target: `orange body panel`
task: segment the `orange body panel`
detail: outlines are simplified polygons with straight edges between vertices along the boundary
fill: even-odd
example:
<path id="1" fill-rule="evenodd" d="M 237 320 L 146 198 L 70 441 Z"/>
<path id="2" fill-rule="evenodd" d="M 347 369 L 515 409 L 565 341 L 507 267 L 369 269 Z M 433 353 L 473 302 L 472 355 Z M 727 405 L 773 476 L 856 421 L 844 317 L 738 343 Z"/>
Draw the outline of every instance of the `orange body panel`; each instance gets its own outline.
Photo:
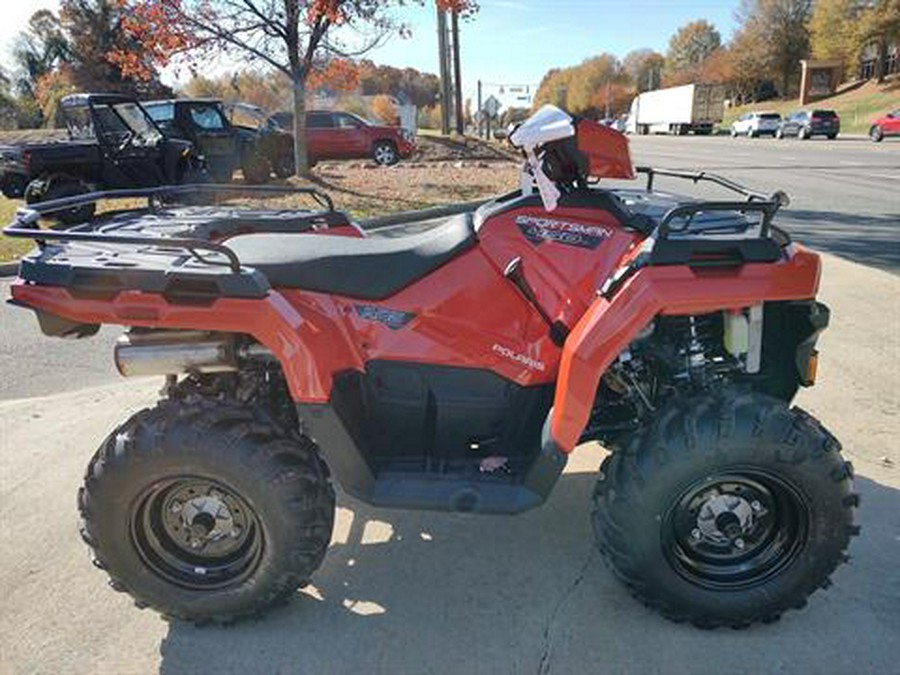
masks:
<path id="1" fill-rule="evenodd" d="M 598 208 L 562 207 L 549 216 L 539 205 L 521 204 L 491 216 L 478 233 L 479 244 L 383 301 L 363 300 L 293 289 L 274 289 L 263 299 L 220 298 L 204 306 L 169 303 L 161 294 L 125 290 L 110 298 L 83 297 L 63 287 L 13 283 L 12 297 L 28 306 L 81 323 L 236 332 L 253 336 L 280 360 L 293 398 L 298 402 L 321 403 L 330 399 L 334 377 L 345 371 L 365 371 L 368 361 L 399 361 L 488 370 L 523 387 L 556 384 L 550 430 L 553 439 L 564 453 L 573 450 L 588 420 L 600 378 L 611 362 L 657 314 L 694 314 L 741 307 L 767 300 L 806 299 L 815 297 L 819 275 L 819 256 L 794 245 L 786 258 L 778 263 L 695 269 L 684 266 L 644 267 L 628 280 L 610 302 L 598 296 L 598 289 L 635 251 L 643 236 L 622 226 L 610 212 Z M 544 312 L 571 331 L 562 349 L 553 342 L 541 314 L 502 273 L 514 258 L 521 258 L 524 274 Z M 399 329 L 365 316 L 364 308 L 386 309 L 411 318 Z"/>
<path id="2" fill-rule="evenodd" d="M 821 273 L 819 256 L 795 244 L 790 259 L 774 264 L 749 264 L 739 267 L 694 269 L 684 266 L 644 267 L 629 279 L 611 301 L 598 297 L 568 337 L 562 355 L 551 420 L 551 435 L 561 451 L 571 453 L 587 423 L 601 376 L 613 361 L 645 326 L 658 314 L 689 315 L 746 307 L 764 300 L 770 301 L 815 298 Z"/>

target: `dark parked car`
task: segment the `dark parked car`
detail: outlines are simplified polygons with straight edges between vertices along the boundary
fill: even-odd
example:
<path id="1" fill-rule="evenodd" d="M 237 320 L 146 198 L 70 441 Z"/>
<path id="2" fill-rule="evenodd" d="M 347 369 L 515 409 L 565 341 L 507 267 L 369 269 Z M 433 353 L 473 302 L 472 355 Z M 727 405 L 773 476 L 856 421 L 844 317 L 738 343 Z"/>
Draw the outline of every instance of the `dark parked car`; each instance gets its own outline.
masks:
<path id="1" fill-rule="evenodd" d="M 874 142 L 881 142 L 885 137 L 892 136 L 900 136 L 900 109 L 897 109 L 874 121 L 871 126 L 869 132 L 870 139 Z"/>
<path id="2" fill-rule="evenodd" d="M 271 167 L 258 148 L 255 134 L 249 135 L 242 133 L 230 123 L 219 99 L 175 99 L 149 102 L 145 103 L 147 111 L 167 136 L 191 141 L 205 158 L 211 177 L 218 182 L 231 182 L 235 169 L 240 168 L 246 181 L 253 184 L 264 183 L 270 179 Z"/>
<path id="3" fill-rule="evenodd" d="M 840 131 L 840 118 L 834 110 L 814 110 L 812 111 L 798 111 L 790 114 L 784 118 L 775 133 L 776 138 L 781 138 L 789 136 L 795 136 L 802 140 L 808 139 L 816 135 L 821 135 L 831 139 L 836 138 Z"/>
<path id="4" fill-rule="evenodd" d="M 294 174 L 293 143 L 293 134 L 278 123 L 274 116 L 270 115 L 262 108 L 246 103 L 239 102 L 225 105 L 225 112 L 229 121 L 243 137 L 247 143 L 255 143 L 259 154 L 267 160 L 273 173 L 280 178 L 286 178 Z"/>
<path id="5" fill-rule="evenodd" d="M 189 141 L 166 138 L 140 103 L 127 96 L 111 94 L 77 94 L 63 97 L 61 105 L 68 133 L 68 140 L 24 144 L 0 147 L 0 190 L 9 199 L 24 198 L 30 204 L 105 189 L 138 188 L 205 180 L 205 170 L 202 161 Z M 60 220 L 67 223 L 81 222 L 93 216 L 94 205 L 90 203 L 55 215 Z"/>
<path id="6" fill-rule="evenodd" d="M 350 113 L 333 111 L 307 111 L 307 133 L 308 153 L 311 165 L 319 161 L 334 159 L 361 159 L 370 158 L 380 165 L 393 165 L 401 159 L 409 158 L 415 150 L 414 136 L 400 127 L 375 124 Z M 272 117 L 284 128 L 293 129 L 293 116 L 289 113 L 277 113 Z"/>

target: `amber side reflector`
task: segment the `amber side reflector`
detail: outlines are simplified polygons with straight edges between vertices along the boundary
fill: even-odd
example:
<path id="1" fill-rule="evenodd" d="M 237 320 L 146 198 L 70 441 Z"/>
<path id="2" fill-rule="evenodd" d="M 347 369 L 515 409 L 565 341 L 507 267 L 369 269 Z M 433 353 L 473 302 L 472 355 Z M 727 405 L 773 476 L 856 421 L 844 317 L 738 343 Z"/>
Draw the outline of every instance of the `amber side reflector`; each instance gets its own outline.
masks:
<path id="1" fill-rule="evenodd" d="M 817 374 L 818 360 L 818 350 L 813 350 L 807 363 L 806 375 L 804 384 L 807 386 L 811 386 L 815 384 Z"/>

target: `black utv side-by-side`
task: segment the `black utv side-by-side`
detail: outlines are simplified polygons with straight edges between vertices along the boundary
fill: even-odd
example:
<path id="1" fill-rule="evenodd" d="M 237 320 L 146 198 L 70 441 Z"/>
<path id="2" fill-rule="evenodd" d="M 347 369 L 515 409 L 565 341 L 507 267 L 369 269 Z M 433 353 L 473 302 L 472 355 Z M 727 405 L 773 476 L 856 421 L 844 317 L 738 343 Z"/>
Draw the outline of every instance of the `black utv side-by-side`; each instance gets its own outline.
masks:
<path id="1" fill-rule="evenodd" d="M 101 190 L 139 188 L 205 181 L 206 172 L 203 160 L 190 142 L 166 137 L 139 102 L 130 97 L 116 94 L 75 94 L 63 98 L 61 104 L 68 134 L 68 139 L 0 147 L 0 189 L 6 198 L 23 199 L 30 204 Z M 89 202 L 79 207 L 57 213 L 53 216 L 64 223 L 80 223 L 93 215 L 95 205 Z"/>

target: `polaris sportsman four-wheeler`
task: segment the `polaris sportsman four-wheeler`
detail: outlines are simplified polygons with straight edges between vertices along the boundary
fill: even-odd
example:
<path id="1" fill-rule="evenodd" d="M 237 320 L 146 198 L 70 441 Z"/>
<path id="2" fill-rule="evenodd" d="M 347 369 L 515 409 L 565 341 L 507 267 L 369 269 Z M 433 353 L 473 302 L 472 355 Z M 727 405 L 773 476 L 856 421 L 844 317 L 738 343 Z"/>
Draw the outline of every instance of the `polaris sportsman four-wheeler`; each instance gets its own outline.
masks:
<path id="1" fill-rule="evenodd" d="M 320 196 L 324 209 L 271 214 L 207 213 L 206 222 L 187 223 L 153 200 L 147 209 L 63 231 L 35 230 L 40 214 L 78 202 L 83 196 L 22 210 L 6 235 L 34 238 L 40 247 L 23 259 L 11 302 L 35 311 L 46 334 L 85 337 L 107 322 L 128 327 L 114 351 L 122 375 L 165 375 L 164 398 L 114 429 L 92 458 L 78 496 L 83 536 L 114 588 L 168 616 L 203 622 L 226 622 L 257 613 L 295 593 L 321 565 L 330 541 L 335 507 L 332 473 L 348 494 L 375 506 L 512 515 L 542 505 L 578 444 L 596 439 L 611 451 L 597 476 L 592 518 L 598 546 L 614 571 L 637 597 L 671 619 L 736 627 L 773 620 L 827 584 L 855 532 L 851 466 L 841 458 L 839 443 L 819 422 L 789 404 L 799 388 L 816 380 L 817 336 L 828 324 L 829 310 L 816 300 L 821 260 L 772 223 L 785 195 L 764 196 L 716 176 L 632 168 L 626 139 L 617 132 L 546 106 L 510 135 L 525 157 L 520 189 L 426 231 L 398 237 L 364 233 Z M 658 191 L 659 175 L 709 181 L 740 195 L 731 201 L 700 201 Z M 596 179 L 627 179 L 646 174 L 644 189 L 603 190 Z"/>

